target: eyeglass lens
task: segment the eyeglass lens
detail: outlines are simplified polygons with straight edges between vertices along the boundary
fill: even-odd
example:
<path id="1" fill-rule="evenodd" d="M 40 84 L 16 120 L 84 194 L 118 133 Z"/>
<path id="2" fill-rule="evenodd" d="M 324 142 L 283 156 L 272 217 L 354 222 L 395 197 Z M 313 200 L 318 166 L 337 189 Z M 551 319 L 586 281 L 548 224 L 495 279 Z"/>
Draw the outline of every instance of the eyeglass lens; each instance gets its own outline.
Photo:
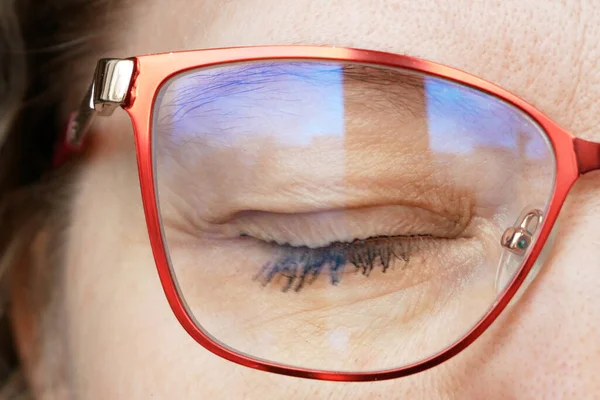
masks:
<path id="1" fill-rule="evenodd" d="M 429 358 L 456 342 L 483 318 L 522 265 L 540 228 L 555 185 L 555 153 L 542 129 L 523 111 L 491 95 L 451 81 L 408 70 L 366 64 L 307 60 L 271 60 L 200 68 L 173 76 L 161 86 L 153 111 L 153 157 L 162 232 L 173 276 L 189 313 L 202 330 L 224 346 L 253 357 L 296 367 L 347 372 L 366 372 L 405 366 Z"/>

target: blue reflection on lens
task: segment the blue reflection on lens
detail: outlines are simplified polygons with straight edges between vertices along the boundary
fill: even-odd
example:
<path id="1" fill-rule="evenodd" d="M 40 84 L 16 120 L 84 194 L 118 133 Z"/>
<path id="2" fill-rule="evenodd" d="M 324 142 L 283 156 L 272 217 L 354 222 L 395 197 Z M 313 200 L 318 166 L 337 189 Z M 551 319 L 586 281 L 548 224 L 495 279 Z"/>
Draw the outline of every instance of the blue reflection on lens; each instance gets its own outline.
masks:
<path id="1" fill-rule="evenodd" d="M 341 64 L 313 63 L 309 64 L 292 64 L 285 68 L 290 75 L 302 78 L 290 81 L 290 95 L 297 93 L 304 93 L 311 97 L 311 91 L 315 96 L 315 104 L 310 105 L 310 113 L 304 112 L 302 104 L 300 106 L 299 119 L 296 123 L 295 133 L 293 144 L 302 145 L 310 145 L 316 136 L 341 137 L 344 133 L 344 112 L 345 108 L 344 101 L 344 72 Z"/>
<path id="2" fill-rule="evenodd" d="M 168 101 L 163 101 L 161 108 L 164 114 L 159 124 L 166 127 L 165 132 L 177 133 L 178 138 L 170 138 L 185 144 L 189 137 L 217 138 L 221 141 L 235 141 L 239 135 L 265 135 L 282 144 L 307 146 L 314 142 L 315 136 L 326 136 L 341 137 L 344 133 L 344 111 L 343 66 L 338 63 L 288 62 L 268 62 L 217 67 L 193 72 L 172 82 L 168 90 Z"/>
<path id="3" fill-rule="evenodd" d="M 426 77 L 425 84 L 430 146 L 433 151 L 441 153 L 468 154 L 479 148 L 492 148 L 517 149 L 519 129 L 524 122 L 515 111 L 502 102 L 495 98 L 475 90 L 438 79 Z"/>

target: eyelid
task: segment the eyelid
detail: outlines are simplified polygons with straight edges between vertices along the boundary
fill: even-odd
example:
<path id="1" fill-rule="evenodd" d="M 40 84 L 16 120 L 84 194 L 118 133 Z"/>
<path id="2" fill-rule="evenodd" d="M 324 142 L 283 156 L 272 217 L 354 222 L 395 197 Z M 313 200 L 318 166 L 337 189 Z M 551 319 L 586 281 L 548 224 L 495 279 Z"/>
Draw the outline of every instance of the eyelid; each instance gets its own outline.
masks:
<path id="1" fill-rule="evenodd" d="M 237 214 L 233 220 L 219 227 L 222 235 L 232 237 L 243 235 L 253 237 L 264 242 L 273 242 L 281 245 L 304 246 L 311 248 L 322 247 L 335 242 L 350 242 L 357 239 L 362 240 L 373 237 L 399 237 L 432 236 L 442 238 L 451 238 L 458 237 L 464 231 L 470 220 L 469 215 L 459 220 L 432 212 L 422 208 L 396 205 L 392 206 L 366 207 L 353 209 L 340 209 L 323 212 L 282 214 L 259 211 L 247 211 Z"/>

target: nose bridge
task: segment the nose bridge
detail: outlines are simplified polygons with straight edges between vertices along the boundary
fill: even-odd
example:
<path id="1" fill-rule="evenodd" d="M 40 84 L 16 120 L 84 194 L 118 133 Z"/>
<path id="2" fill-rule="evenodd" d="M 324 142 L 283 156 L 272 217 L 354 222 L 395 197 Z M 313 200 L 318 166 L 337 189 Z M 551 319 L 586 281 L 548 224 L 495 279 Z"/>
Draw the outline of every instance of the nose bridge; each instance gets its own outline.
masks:
<path id="1" fill-rule="evenodd" d="M 600 142 L 593 142 L 577 138 L 574 138 L 574 147 L 578 163 L 579 173 L 582 175 L 595 170 L 600 170 Z"/>

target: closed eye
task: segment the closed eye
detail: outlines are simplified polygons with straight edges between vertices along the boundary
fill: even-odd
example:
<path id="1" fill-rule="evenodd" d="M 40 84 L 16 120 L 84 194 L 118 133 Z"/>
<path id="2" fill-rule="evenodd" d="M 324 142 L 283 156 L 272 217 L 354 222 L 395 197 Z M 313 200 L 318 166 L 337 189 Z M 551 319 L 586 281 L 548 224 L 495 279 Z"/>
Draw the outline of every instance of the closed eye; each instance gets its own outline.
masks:
<path id="1" fill-rule="evenodd" d="M 368 277 L 374 269 L 378 267 L 385 273 L 398 261 L 408 263 L 412 252 L 422 245 L 430 236 L 425 235 L 394 237 L 387 236 L 373 237 L 363 240 L 358 239 L 351 242 L 336 242 L 324 247 L 312 248 L 305 246 L 276 245 L 278 249 L 278 255 L 275 260 L 266 263 L 254 277 L 255 280 L 266 286 L 272 283 L 276 284 L 283 279 L 282 292 L 291 290 L 298 292 L 306 286 L 311 284 L 324 272 L 328 274 L 331 285 L 337 285 L 341 282 L 343 274 L 349 270 Z"/>

